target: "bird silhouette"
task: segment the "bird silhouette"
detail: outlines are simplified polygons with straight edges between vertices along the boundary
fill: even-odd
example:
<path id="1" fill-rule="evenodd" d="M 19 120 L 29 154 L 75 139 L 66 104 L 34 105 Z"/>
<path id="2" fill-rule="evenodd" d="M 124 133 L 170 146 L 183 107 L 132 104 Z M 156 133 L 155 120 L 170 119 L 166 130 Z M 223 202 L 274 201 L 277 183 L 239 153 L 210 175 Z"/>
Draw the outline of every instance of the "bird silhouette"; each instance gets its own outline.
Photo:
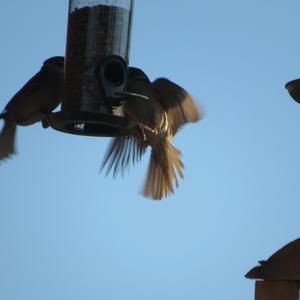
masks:
<path id="1" fill-rule="evenodd" d="M 40 71 L 31 78 L 12 98 L 5 107 L 3 111 L 0 115 L 0 119 L 4 119 L 4 125 L 0 134 L 0 160 L 6 159 L 15 153 L 15 138 L 17 125 L 24 126 L 30 125 L 39 121 L 43 121 L 43 126 L 48 128 L 47 115 L 50 113 L 59 105 L 63 93 L 64 79 L 64 57 L 56 56 L 45 60 Z"/>
<path id="2" fill-rule="evenodd" d="M 172 139 L 183 125 L 190 122 L 197 122 L 201 116 L 198 108 L 194 100 L 184 89 L 173 82 L 165 78 L 160 78 L 151 82 L 147 76 L 141 69 L 130 67 L 128 80 L 127 95 L 122 108 L 125 116 L 136 122 L 137 126 L 135 130 L 131 136 L 113 138 L 103 161 L 101 169 L 107 164 L 107 175 L 111 170 L 114 176 L 120 172 L 124 175 L 124 170 L 133 164 L 139 161 L 145 152 L 147 147 L 151 146 L 151 156 L 145 183 L 143 189 L 143 195 L 152 199 L 159 200 L 169 195 L 174 192 L 174 186 L 178 187 L 178 177 L 183 178 L 183 170 L 184 166 L 180 158 L 181 152 L 172 145 Z"/>
<path id="3" fill-rule="evenodd" d="M 296 102 L 300 103 L 300 79 L 296 79 L 289 82 L 285 85 L 285 87 L 288 91 L 290 95 Z"/>

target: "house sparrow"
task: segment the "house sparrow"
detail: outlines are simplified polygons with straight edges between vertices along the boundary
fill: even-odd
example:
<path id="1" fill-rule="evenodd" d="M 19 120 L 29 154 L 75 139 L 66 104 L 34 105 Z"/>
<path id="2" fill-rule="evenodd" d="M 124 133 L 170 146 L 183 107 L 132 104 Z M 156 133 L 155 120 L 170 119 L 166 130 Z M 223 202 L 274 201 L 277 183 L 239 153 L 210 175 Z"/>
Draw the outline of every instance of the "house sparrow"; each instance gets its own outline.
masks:
<path id="1" fill-rule="evenodd" d="M 189 122 L 197 122 L 201 117 L 197 106 L 192 97 L 182 88 L 168 79 L 160 78 L 152 82 L 143 71 L 137 68 L 129 67 L 128 87 L 125 96 L 125 100 L 122 107 L 125 116 L 136 122 L 137 126 L 132 135 L 125 137 L 119 137 L 112 139 L 102 165 L 101 170 L 108 162 L 107 175 L 112 169 L 114 177 L 120 170 L 122 174 L 129 165 L 140 160 L 147 147 L 151 147 L 151 156 L 146 179 L 143 190 L 143 195 L 152 199 L 159 200 L 174 192 L 174 185 L 178 186 L 178 180 L 177 176 L 183 178 L 183 170 L 184 166 L 180 158 L 181 152 L 171 144 L 173 138 L 181 126 Z"/>
<path id="2" fill-rule="evenodd" d="M 0 119 L 4 119 L 4 125 L 0 134 L 0 161 L 15 153 L 15 141 L 16 127 L 17 125 L 24 126 L 30 125 L 39 121 L 43 121 L 43 127 L 49 127 L 47 120 L 47 115 L 53 111 L 59 104 L 63 93 L 64 79 L 64 57 L 56 56 L 45 60 L 40 71 L 35 75 L 18 91 L 8 103 L 0 115 Z"/>
<path id="3" fill-rule="evenodd" d="M 288 91 L 290 95 L 296 102 L 300 103 L 300 79 L 296 79 L 289 82 L 285 85 L 285 87 Z"/>

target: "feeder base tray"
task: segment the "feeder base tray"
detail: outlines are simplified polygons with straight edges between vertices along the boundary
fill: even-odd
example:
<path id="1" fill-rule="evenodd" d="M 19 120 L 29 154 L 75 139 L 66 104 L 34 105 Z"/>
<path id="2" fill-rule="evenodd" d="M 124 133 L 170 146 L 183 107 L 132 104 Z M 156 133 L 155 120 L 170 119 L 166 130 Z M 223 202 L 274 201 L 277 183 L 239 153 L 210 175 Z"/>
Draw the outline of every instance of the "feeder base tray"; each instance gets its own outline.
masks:
<path id="1" fill-rule="evenodd" d="M 80 112 L 57 112 L 49 115 L 49 123 L 52 128 L 59 131 L 71 134 L 87 136 L 106 137 L 113 137 L 130 135 L 134 130 L 137 124 L 125 117 L 102 113 Z"/>

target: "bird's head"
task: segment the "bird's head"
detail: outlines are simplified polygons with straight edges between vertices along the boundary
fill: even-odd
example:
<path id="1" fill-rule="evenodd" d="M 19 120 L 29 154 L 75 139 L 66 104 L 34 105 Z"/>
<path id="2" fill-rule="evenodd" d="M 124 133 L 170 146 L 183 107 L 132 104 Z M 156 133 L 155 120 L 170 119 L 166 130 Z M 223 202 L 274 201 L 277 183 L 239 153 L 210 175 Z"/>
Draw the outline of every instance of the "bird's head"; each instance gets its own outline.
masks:
<path id="1" fill-rule="evenodd" d="M 148 77 L 141 69 L 133 67 L 129 67 L 128 74 L 128 80 L 130 81 L 141 80 L 145 81 L 150 82 L 149 78 Z"/>
<path id="2" fill-rule="evenodd" d="M 295 79 L 297 80 L 293 80 L 287 83 L 285 86 L 288 91 L 290 95 L 296 102 L 300 103 L 300 79 Z"/>
<path id="3" fill-rule="evenodd" d="M 59 84 L 60 87 L 63 88 L 64 78 L 64 57 L 60 56 L 54 56 L 45 60 L 41 69 L 41 71 L 49 80 Z"/>
<path id="4" fill-rule="evenodd" d="M 44 61 L 43 66 L 46 67 L 51 67 L 64 68 L 64 57 L 62 56 L 53 56 L 55 57 L 48 58 L 48 59 Z"/>

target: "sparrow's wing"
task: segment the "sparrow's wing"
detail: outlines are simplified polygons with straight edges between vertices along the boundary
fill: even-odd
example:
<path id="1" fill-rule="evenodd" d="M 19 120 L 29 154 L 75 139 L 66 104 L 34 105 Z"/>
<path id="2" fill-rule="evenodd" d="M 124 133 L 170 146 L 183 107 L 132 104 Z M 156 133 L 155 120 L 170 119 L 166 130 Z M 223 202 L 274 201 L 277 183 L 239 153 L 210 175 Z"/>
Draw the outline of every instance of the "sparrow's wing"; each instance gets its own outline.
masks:
<path id="1" fill-rule="evenodd" d="M 159 96 L 159 100 L 162 106 L 168 115 L 168 120 L 170 124 L 171 135 L 174 136 L 181 126 L 189 122 L 196 122 L 201 119 L 200 111 L 196 103 L 190 95 L 182 88 L 176 84 L 169 80 L 165 78 L 157 78 L 152 84 L 152 86 Z"/>
<path id="2" fill-rule="evenodd" d="M 155 128 L 156 122 L 156 117 L 153 108 L 152 103 L 148 100 L 140 99 L 131 97 L 126 100 L 124 104 L 124 110 L 127 116 L 131 119 L 138 123 L 141 123 L 151 128 Z"/>
<path id="3" fill-rule="evenodd" d="M 45 77 L 45 73 L 40 71 L 37 73 L 28 81 L 26 83 L 12 98 L 8 103 L 5 108 L 5 110 L 9 109 L 10 107 L 14 105 L 15 101 L 20 101 L 19 98 L 27 99 L 28 95 L 32 95 L 36 91 L 47 84 L 47 80 Z"/>
<path id="4" fill-rule="evenodd" d="M 112 169 L 113 173 L 113 177 L 117 175 L 120 171 L 123 177 L 125 169 L 129 167 L 131 163 L 134 164 L 140 160 L 146 149 L 146 146 L 140 143 L 135 137 L 131 136 L 132 137 L 118 137 L 112 139 L 109 146 L 104 159 L 102 163 L 101 170 L 107 165 L 106 176 Z"/>

